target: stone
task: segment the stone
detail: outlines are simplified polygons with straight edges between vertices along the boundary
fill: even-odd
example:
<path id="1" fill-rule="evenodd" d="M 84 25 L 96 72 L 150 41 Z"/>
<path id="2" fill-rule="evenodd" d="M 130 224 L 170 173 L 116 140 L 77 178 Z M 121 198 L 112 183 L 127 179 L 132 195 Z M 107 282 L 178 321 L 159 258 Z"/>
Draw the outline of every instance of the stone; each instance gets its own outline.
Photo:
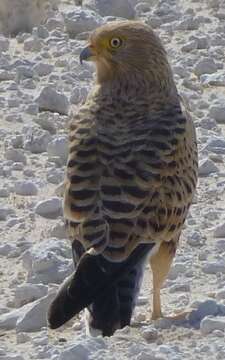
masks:
<path id="1" fill-rule="evenodd" d="M 34 154 L 39 154 L 47 151 L 47 149 L 48 145 L 51 140 L 51 136 L 50 136 L 49 132 L 33 127 L 33 129 L 30 129 L 31 132 L 29 133 L 29 129 L 27 135 L 24 141 L 24 149 L 29 151 Z"/>
<path id="2" fill-rule="evenodd" d="M 216 294 L 216 299 L 219 300 L 224 300 L 225 298 L 225 289 L 221 289 L 223 290 L 219 290 Z"/>
<path id="3" fill-rule="evenodd" d="M 197 42 L 194 40 L 187 42 L 186 44 L 181 47 L 181 51 L 186 52 L 190 52 L 197 49 Z"/>
<path id="4" fill-rule="evenodd" d="M 47 174 L 47 181 L 50 183 L 59 185 L 57 184 L 59 184 L 63 181 L 64 177 L 64 172 L 58 169 L 51 169 Z"/>
<path id="5" fill-rule="evenodd" d="M 5 52 L 9 50 L 9 40 L 6 38 L 0 35 L 0 53 Z"/>
<path id="6" fill-rule="evenodd" d="M 18 309 L 14 310 L 11 311 L 4 314 L 0 315 L 0 329 L 9 330 L 13 329 L 16 327 L 17 319 L 18 321 L 19 317 L 22 317 L 25 312 L 30 308 L 31 304 L 27 304 L 22 307 Z"/>
<path id="7" fill-rule="evenodd" d="M 67 238 L 67 234 L 65 226 L 65 223 L 62 221 L 58 222 L 57 224 L 53 225 L 51 229 L 50 230 L 50 236 L 53 237 L 57 238 L 58 239 L 65 239 Z"/>
<path id="8" fill-rule="evenodd" d="M 204 74 L 209 74 L 213 73 L 217 71 L 217 67 L 213 59 L 211 58 L 206 58 L 199 60 L 196 64 L 194 68 L 194 73 L 198 76 L 200 76 Z"/>
<path id="9" fill-rule="evenodd" d="M 188 315 L 188 319 L 191 325 L 195 325 L 193 326 L 198 327 L 200 326 L 200 321 L 206 317 L 206 316 L 211 315 L 215 316 L 219 314 L 219 308 L 216 301 L 211 299 L 208 299 L 202 302 L 199 302 L 196 309 L 195 309 Z"/>
<path id="10" fill-rule="evenodd" d="M 202 271 L 206 274 L 212 274 L 221 273 L 225 274 L 225 262 L 221 260 L 217 260 L 219 261 L 210 261 L 206 264 L 203 266 Z"/>
<path id="11" fill-rule="evenodd" d="M 27 311 L 17 320 L 16 327 L 16 331 L 19 332 L 27 332 L 40 331 L 42 327 L 48 326 L 47 325 L 47 319 L 46 314 L 49 306 L 56 294 L 55 290 L 51 290 L 46 296 L 33 302 Z"/>
<path id="12" fill-rule="evenodd" d="M 75 344 L 67 347 L 66 349 L 62 351 L 59 357 L 59 360 L 89 359 L 89 358 L 93 356 L 93 354 L 100 350 L 106 349 L 106 343 L 104 339 L 105 338 L 98 337 L 96 338 L 88 337 L 84 339 L 78 337 L 78 338 Z"/>
<path id="13" fill-rule="evenodd" d="M 57 197 L 54 197 L 47 200 L 41 201 L 36 205 L 35 209 L 35 213 L 43 217 L 50 219 L 54 219 L 62 215 L 62 200 Z"/>
<path id="14" fill-rule="evenodd" d="M 144 339 L 149 342 L 153 342 L 157 340 L 158 336 L 158 332 L 157 329 L 156 329 L 151 326 L 147 326 L 142 328 L 141 334 Z"/>
<path id="15" fill-rule="evenodd" d="M 68 155 L 68 140 L 67 136 L 60 136 L 55 138 L 49 143 L 49 144 L 47 149 L 49 157 L 55 157 L 55 156 L 60 158 L 62 162 L 62 164 L 66 164 L 67 159 Z"/>
<path id="16" fill-rule="evenodd" d="M 1 206 L 0 204 L 0 221 L 4 221 L 7 220 L 8 216 L 15 216 L 15 210 L 5 206 Z"/>
<path id="17" fill-rule="evenodd" d="M 218 173 L 219 171 L 219 169 L 211 159 L 205 158 L 199 162 L 199 176 L 206 177 L 204 176 L 208 176 L 213 173 Z"/>
<path id="18" fill-rule="evenodd" d="M 63 94 L 57 91 L 52 87 L 51 86 L 47 86 L 42 89 L 42 90 L 39 96 L 36 100 L 40 111 L 49 111 L 54 112 L 65 115 L 68 115 L 69 109 L 69 102 L 66 96 Z"/>
<path id="19" fill-rule="evenodd" d="M 8 256 L 11 252 L 15 250 L 15 247 L 10 244 L 2 244 L 4 245 L 0 245 L 0 255 L 3 256 Z"/>
<path id="20" fill-rule="evenodd" d="M 173 280 L 178 279 L 176 278 L 180 276 L 178 275 L 181 275 L 185 273 L 187 269 L 186 270 L 186 265 L 182 263 L 174 263 L 176 264 L 172 265 L 171 269 L 168 275 L 168 279 Z"/>
<path id="21" fill-rule="evenodd" d="M 225 328 L 225 317 L 219 317 L 207 316 L 201 321 L 200 326 L 201 333 L 204 335 L 207 335 L 211 333 L 215 330 L 219 330 L 224 332 Z"/>
<path id="22" fill-rule="evenodd" d="M 33 196 L 37 195 L 38 191 L 38 189 L 36 185 L 31 181 L 27 180 L 23 180 L 21 181 L 16 181 L 15 184 L 15 193 L 19 195 L 26 196 Z"/>
<path id="23" fill-rule="evenodd" d="M 48 294 L 48 288 L 46 285 L 40 284 L 31 284 L 27 283 L 17 286 L 15 290 L 14 303 L 17 308 L 22 306 L 28 303 L 36 300 Z"/>
<path id="24" fill-rule="evenodd" d="M 223 72 L 215 72 L 217 73 L 209 74 L 204 74 L 200 76 L 200 81 L 203 86 L 218 86 L 225 87 L 225 73 Z"/>
<path id="25" fill-rule="evenodd" d="M 36 52 L 40 52 L 42 48 L 42 40 L 36 37 L 30 36 L 32 37 L 30 37 L 24 41 L 24 49 L 25 51 Z"/>
<path id="26" fill-rule="evenodd" d="M 119 0 L 110 1 L 104 0 L 84 0 L 83 2 L 83 6 L 90 8 L 98 13 L 102 16 L 112 16 L 129 19 L 133 19 L 135 16 L 135 11 L 129 0 L 123 0 L 122 2 Z"/>
<path id="27" fill-rule="evenodd" d="M 222 104 L 217 104 L 219 105 L 214 105 L 210 107 L 209 115 L 214 119 L 215 119 L 217 123 L 225 124 L 225 106 Z"/>
<path id="28" fill-rule="evenodd" d="M 225 222 L 220 223 L 222 224 L 217 225 L 214 229 L 214 237 L 219 238 L 225 238 Z M 224 248 L 225 250 L 225 245 Z"/>
<path id="29" fill-rule="evenodd" d="M 23 261 L 23 265 L 27 272 L 27 282 L 34 284 L 39 284 L 60 283 L 72 272 L 73 268 L 71 257 L 71 251 L 70 244 L 68 244 L 68 241 L 64 241 L 54 238 L 43 242 L 39 244 L 35 244 L 32 248 L 23 253 L 22 257 Z"/>
<path id="30" fill-rule="evenodd" d="M 24 164 L 28 163 L 27 162 L 27 161 L 26 157 L 22 151 L 17 149 L 11 148 L 10 148 L 6 150 L 5 154 L 5 158 L 8 160 L 12 160 L 14 162 L 22 162 Z"/>
<path id="31" fill-rule="evenodd" d="M 103 24 L 103 19 L 93 11 L 87 9 L 83 9 L 77 8 L 76 10 L 63 13 L 66 30 L 71 38 L 73 38 L 77 35 L 81 33 L 94 30 L 94 29 Z"/>
<path id="32" fill-rule="evenodd" d="M 37 73 L 40 77 L 49 75 L 52 71 L 53 71 L 54 67 L 53 65 L 41 62 L 38 62 L 38 63 L 34 65 L 33 70 L 36 74 Z"/>

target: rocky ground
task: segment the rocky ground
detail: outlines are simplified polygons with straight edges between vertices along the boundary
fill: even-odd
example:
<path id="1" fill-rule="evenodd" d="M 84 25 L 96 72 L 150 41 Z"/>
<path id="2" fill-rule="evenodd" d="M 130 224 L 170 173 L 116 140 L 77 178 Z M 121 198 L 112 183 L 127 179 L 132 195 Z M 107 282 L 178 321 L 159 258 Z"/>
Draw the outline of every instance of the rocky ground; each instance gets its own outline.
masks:
<path id="1" fill-rule="evenodd" d="M 52 1 L 49 6 L 46 1 L 30 1 L 2 0 L 0 6 L 0 96 L 0 310 L 0 360 L 24 360 L 37 359 L 60 360 L 115 360 L 123 359 L 146 360 L 225 359 L 225 153 L 225 76 L 224 61 L 225 5 L 224 0 L 130 0 L 118 1 L 89 0 L 77 1 Z M 85 99 L 92 81 L 93 69 L 89 64 L 80 65 L 78 55 L 85 42 L 87 33 L 101 24 L 118 16 L 126 18 L 136 17 L 152 25 L 165 44 L 180 93 L 187 100 L 197 128 L 200 162 L 198 190 L 184 229 L 181 244 L 169 276 L 162 291 L 164 313 L 169 314 L 188 307 L 193 309 L 186 322 L 163 320 L 152 322 L 148 319 L 150 312 L 151 286 L 148 268 L 131 327 L 119 331 L 111 338 L 92 338 L 85 335 L 83 315 L 56 331 L 49 331 L 46 326 L 46 310 L 60 283 L 73 269 L 70 246 L 65 233 L 62 216 L 62 206 L 60 185 L 63 179 L 67 152 L 67 126 L 72 108 L 80 105 Z"/>

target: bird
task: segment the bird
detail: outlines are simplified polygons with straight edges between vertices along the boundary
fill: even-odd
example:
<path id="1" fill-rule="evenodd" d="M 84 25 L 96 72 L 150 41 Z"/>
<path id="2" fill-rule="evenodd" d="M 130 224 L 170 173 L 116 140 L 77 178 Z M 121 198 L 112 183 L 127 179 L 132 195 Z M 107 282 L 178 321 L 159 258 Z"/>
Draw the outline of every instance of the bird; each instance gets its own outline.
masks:
<path id="1" fill-rule="evenodd" d="M 167 276 L 177 249 L 182 229 L 195 193 L 198 175 L 198 156 L 196 134 L 193 120 L 185 108 L 181 97 L 178 92 L 164 46 L 158 36 L 149 25 L 139 21 L 126 20 L 106 23 L 93 31 L 90 35 L 88 45 L 80 53 L 81 64 L 85 61 L 95 62 L 97 79 L 85 102 L 74 116 L 70 124 L 69 135 L 69 153 L 66 171 L 64 194 L 64 213 L 72 246 L 75 270 L 63 284 L 49 308 L 48 320 L 50 328 L 57 328 L 86 308 L 86 320 L 87 332 L 111 336 L 116 330 L 131 324 L 132 315 L 137 301 L 146 264 L 149 262 L 153 280 L 152 321 L 162 317 L 160 290 Z"/>

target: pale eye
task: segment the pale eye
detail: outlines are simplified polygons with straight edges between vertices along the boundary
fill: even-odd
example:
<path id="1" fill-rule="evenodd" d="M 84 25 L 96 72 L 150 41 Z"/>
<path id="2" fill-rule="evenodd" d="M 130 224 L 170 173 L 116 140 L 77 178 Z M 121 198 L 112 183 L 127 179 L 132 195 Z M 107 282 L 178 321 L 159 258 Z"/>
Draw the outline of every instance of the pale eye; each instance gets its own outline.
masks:
<path id="1" fill-rule="evenodd" d="M 110 42 L 111 47 L 113 48 L 117 48 L 121 46 L 122 42 L 123 41 L 119 38 L 112 38 Z"/>

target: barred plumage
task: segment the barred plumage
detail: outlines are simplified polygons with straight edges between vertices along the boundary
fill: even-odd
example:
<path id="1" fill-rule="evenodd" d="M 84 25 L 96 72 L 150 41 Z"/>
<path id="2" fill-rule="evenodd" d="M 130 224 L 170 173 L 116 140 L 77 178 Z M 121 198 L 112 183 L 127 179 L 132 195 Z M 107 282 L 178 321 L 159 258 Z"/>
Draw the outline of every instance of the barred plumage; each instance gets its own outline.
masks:
<path id="1" fill-rule="evenodd" d="M 70 147 L 65 184 L 64 213 L 69 225 L 69 230 L 72 240 L 81 244 L 84 252 L 89 250 L 101 256 L 101 264 L 105 261 L 111 264 L 124 262 L 141 243 L 157 244 L 156 253 L 150 253 L 150 261 L 153 272 L 154 299 L 153 318 L 161 315 L 159 296 L 159 289 L 166 275 L 175 252 L 183 224 L 193 197 L 197 180 L 197 148 L 194 127 L 191 118 L 183 111 L 182 106 L 164 50 L 158 38 L 148 26 L 135 22 L 119 22 L 105 25 L 93 33 L 90 39 L 91 45 L 83 56 L 87 59 L 87 52 L 97 63 L 97 84 L 86 102 L 75 116 L 70 127 Z M 122 39 L 125 48 L 111 51 L 106 40 L 114 37 Z M 160 265 L 165 269 L 159 277 Z M 121 326 L 113 323 L 111 329 Z M 154 276 L 159 279 L 157 284 L 154 280 Z M 119 289 L 115 284 L 114 293 Z M 145 265 L 142 261 L 139 270 Z M 95 302 L 92 306 L 92 314 L 95 307 Z M 99 327 L 103 328 L 101 319 Z M 133 284 L 135 288 L 136 279 Z"/>

